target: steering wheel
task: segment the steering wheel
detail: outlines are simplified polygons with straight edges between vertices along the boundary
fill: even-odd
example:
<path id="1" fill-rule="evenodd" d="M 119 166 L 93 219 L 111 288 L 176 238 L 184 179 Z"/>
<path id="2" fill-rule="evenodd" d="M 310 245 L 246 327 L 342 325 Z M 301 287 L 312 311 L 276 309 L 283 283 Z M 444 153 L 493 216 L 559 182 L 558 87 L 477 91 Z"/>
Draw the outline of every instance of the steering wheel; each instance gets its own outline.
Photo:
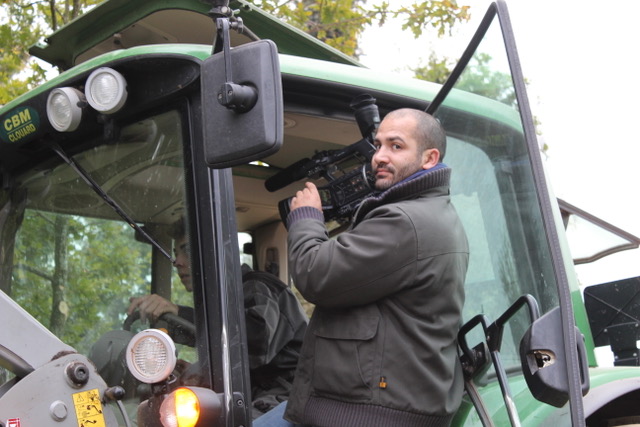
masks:
<path id="1" fill-rule="evenodd" d="M 183 318 L 172 313 L 163 313 L 150 327 L 158 328 L 160 323 L 166 323 L 168 327 L 166 328 L 169 332 L 169 334 L 177 343 L 191 345 L 192 347 L 195 343 L 196 329 L 193 323 Z M 130 331 L 133 323 L 140 319 L 140 311 L 135 311 L 130 316 L 129 314 L 123 323 L 123 330 Z"/>

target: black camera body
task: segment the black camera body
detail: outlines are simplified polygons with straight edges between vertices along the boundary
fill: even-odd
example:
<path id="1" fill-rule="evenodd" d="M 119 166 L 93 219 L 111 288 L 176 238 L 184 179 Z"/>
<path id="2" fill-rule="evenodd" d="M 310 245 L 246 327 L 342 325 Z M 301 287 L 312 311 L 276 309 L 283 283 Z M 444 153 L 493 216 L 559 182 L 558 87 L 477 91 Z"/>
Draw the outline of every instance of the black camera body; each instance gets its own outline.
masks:
<path id="1" fill-rule="evenodd" d="M 364 138 L 340 150 L 333 150 L 316 153 L 311 159 L 307 158 L 300 160 L 279 172 L 265 182 L 265 187 L 270 191 L 275 191 L 298 180 L 306 178 L 324 178 L 328 183 L 318 188 L 321 198 L 325 222 L 336 221 L 340 223 L 348 222 L 362 200 L 373 192 L 373 186 L 375 179 L 371 171 L 371 160 L 375 152 L 373 142 L 380 119 L 375 99 L 365 93 L 357 97 L 351 102 L 351 106 L 355 111 L 355 119 Z M 278 206 L 281 218 L 285 223 L 290 210 L 291 197 L 279 202 Z"/>
<path id="2" fill-rule="evenodd" d="M 375 180 L 371 172 L 371 168 L 370 164 L 362 164 L 361 167 L 353 169 L 334 180 L 329 182 L 328 185 L 318 188 L 322 203 L 322 208 L 325 222 L 336 221 L 340 223 L 347 222 L 362 200 L 372 193 Z M 287 198 L 279 202 L 278 206 L 281 219 L 286 222 L 286 219 L 290 211 L 290 206 L 291 198 Z"/>

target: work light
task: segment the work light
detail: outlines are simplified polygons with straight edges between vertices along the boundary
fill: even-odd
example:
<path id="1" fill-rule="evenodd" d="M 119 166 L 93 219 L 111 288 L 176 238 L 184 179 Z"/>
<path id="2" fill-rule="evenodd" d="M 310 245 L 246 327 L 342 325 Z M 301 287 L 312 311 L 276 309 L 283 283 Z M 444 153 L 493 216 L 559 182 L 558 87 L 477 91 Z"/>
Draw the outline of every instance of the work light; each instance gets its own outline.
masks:
<path id="1" fill-rule="evenodd" d="M 81 121 L 82 115 L 82 109 L 81 105 L 85 102 L 84 94 L 76 89 L 67 87 L 53 89 L 48 97 L 46 111 L 50 123 L 57 131 L 64 132 L 71 132 L 77 129 Z"/>
<path id="2" fill-rule="evenodd" d="M 100 112 L 106 114 L 111 114 L 120 110 L 125 104 L 127 97 L 127 84 L 125 78 L 117 71 L 107 67 L 103 67 L 95 70 L 91 73 L 86 82 L 85 93 L 88 102 L 91 107 Z"/>
<path id="3" fill-rule="evenodd" d="M 175 344 L 168 334 L 157 329 L 148 329 L 138 333 L 132 338 L 127 347 L 126 358 L 127 367 L 133 376 L 142 382 L 149 384 L 157 383 L 166 380 L 174 369 L 177 361 L 176 350 Z"/>

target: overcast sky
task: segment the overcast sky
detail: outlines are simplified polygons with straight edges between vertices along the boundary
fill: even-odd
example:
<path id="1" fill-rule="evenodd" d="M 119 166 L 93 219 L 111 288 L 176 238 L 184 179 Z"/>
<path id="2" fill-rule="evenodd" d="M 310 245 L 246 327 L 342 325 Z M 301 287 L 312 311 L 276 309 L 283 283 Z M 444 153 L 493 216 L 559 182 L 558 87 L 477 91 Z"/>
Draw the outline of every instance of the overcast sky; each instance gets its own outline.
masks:
<path id="1" fill-rule="evenodd" d="M 640 138 L 636 129 L 640 123 L 640 90 L 635 45 L 640 39 L 640 28 L 637 24 L 640 8 L 640 1 L 626 0 L 610 3 L 592 0 L 512 0 L 507 3 L 525 78 L 529 81 L 528 90 L 532 111 L 541 123 L 542 139 L 549 147 L 546 163 L 555 195 L 580 208 L 636 236 L 640 236 Z M 407 67 L 420 65 L 418 60 L 421 56 L 426 59 L 433 36 L 424 36 L 416 42 L 411 33 L 385 26 L 384 31 L 368 30 L 361 43 L 363 51 L 362 62 L 372 68 L 409 73 Z M 585 286 L 640 275 L 640 249 L 607 257 L 591 265 L 577 267 L 579 279 Z M 462 47 L 447 55 L 457 59 L 491 3 L 485 0 L 458 0 L 458 4 L 471 5 L 472 22 L 465 25 L 471 32 L 461 30 L 455 35 Z M 425 55 L 420 53 L 420 46 L 424 46 Z"/>

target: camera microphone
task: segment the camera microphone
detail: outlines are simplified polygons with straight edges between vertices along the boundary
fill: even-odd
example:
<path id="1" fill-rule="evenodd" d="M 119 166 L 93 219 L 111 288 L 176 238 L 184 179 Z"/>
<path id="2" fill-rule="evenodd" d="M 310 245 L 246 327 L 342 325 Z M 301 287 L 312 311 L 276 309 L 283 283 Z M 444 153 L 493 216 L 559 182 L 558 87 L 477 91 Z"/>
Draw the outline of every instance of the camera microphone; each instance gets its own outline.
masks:
<path id="1" fill-rule="evenodd" d="M 268 191 L 273 192 L 285 187 L 290 184 L 299 180 L 307 177 L 307 170 L 306 166 L 312 161 L 308 158 L 304 158 L 283 169 L 274 175 L 268 178 L 265 182 L 265 187 Z"/>

